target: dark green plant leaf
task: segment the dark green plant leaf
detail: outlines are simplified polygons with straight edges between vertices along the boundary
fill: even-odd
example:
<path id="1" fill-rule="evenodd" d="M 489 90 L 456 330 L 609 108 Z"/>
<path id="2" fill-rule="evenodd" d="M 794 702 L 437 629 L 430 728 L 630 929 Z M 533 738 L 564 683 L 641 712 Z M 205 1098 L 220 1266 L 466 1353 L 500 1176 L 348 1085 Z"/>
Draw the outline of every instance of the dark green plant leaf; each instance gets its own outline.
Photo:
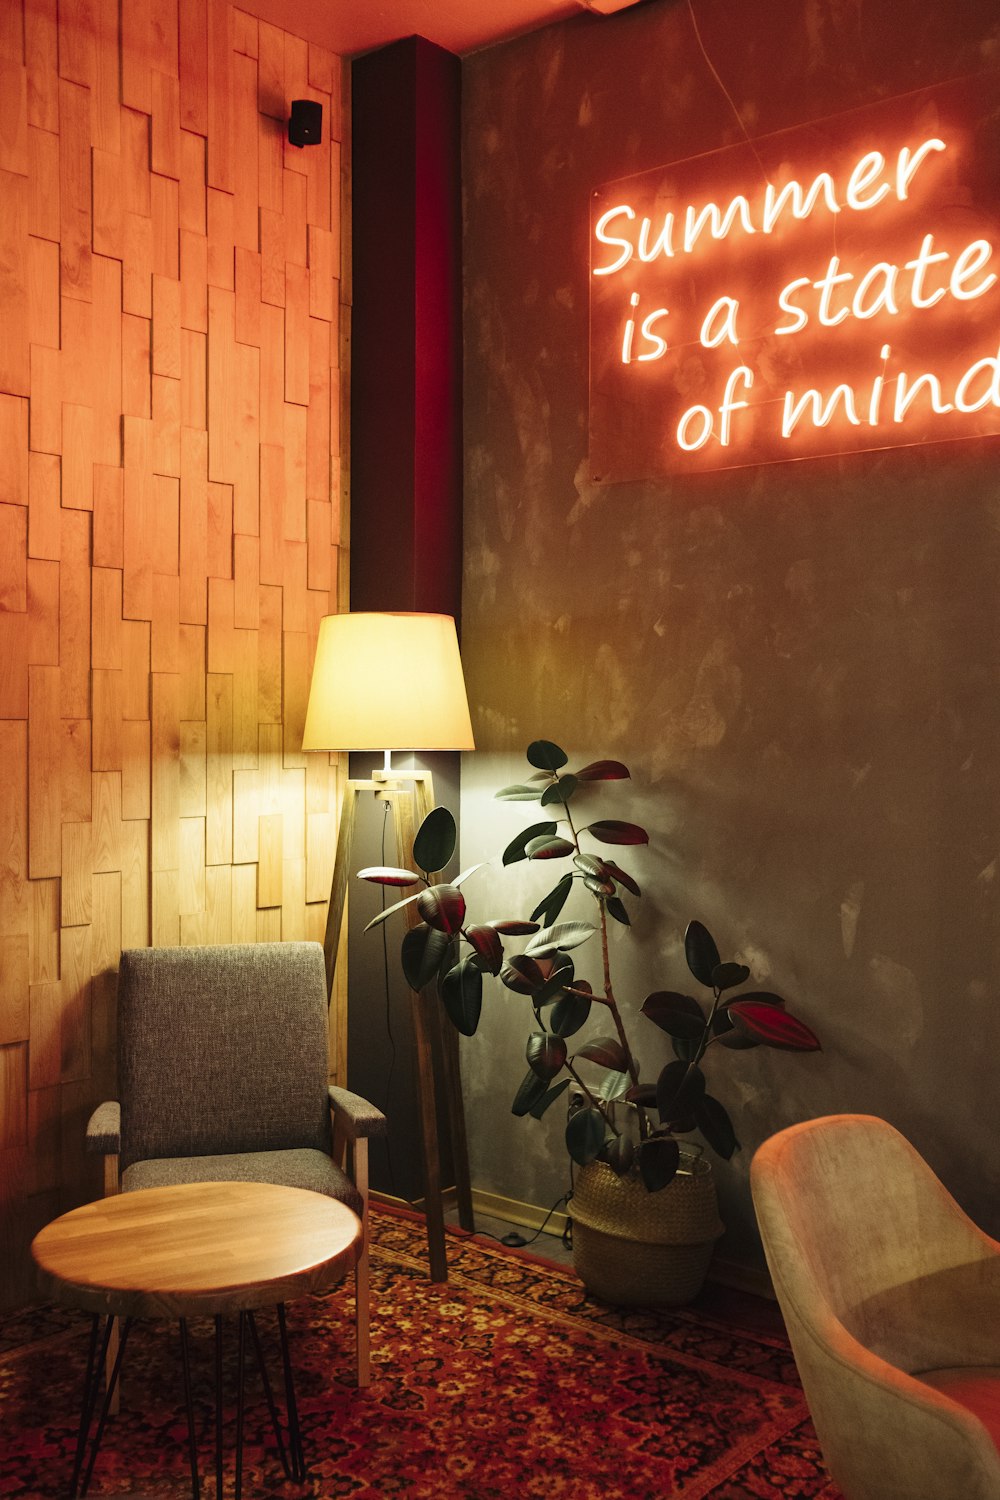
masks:
<path id="1" fill-rule="evenodd" d="M 541 770 L 557 773 L 561 768 L 567 764 L 568 758 L 564 751 L 558 746 L 551 742 L 544 740 L 538 740 L 531 743 L 527 750 L 527 759 L 531 765 Z"/>
<path id="2" fill-rule="evenodd" d="M 577 781 L 574 776 L 567 774 L 559 778 L 545 789 L 540 799 L 542 807 L 555 803 L 565 804 L 569 802 L 577 786 Z"/>
<path id="3" fill-rule="evenodd" d="M 575 855 L 574 863 L 583 873 L 603 879 L 607 873 L 608 865 L 598 857 L 581 852 Z"/>
<path id="4" fill-rule="evenodd" d="M 443 870 L 453 857 L 457 843 L 457 829 L 454 817 L 448 809 L 442 806 L 437 806 L 431 810 L 423 820 L 415 836 L 413 846 L 413 857 L 419 869 L 429 874 Z"/>
<path id="5" fill-rule="evenodd" d="M 756 1037 L 764 1045 L 781 1050 L 802 1051 L 821 1050 L 821 1044 L 810 1028 L 782 1008 L 741 999 L 730 1004 L 728 1011 L 738 1028 Z"/>
<path id="6" fill-rule="evenodd" d="M 589 1018 L 592 1002 L 587 996 L 568 995 L 555 1002 L 547 1019 L 552 1033 L 562 1037 L 568 1037 L 577 1033 L 586 1023 Z"/>
<path id="7" fill-rule="evenodd" d="M 524 951 L 537 958 L 548 956 L 559 950 L 571 949 L 578 946 L 588 939 L 596 930 L 592 924 L 580 921 L 572 921 L 545 927 L 536 934 L 527 945 Z"/>
<path id="8" fill-rule="evenodd" d="M 499 935 L 494 926 L 478 924 L 468 927 L 465 931 L 465 936 L 488 971 L 494 975 L 498 975 L 502 966 L 504 957 L 503 948 Z"/>
<path id="9" fill-rule="evenodd" d="M 690 971 L 699 982 L 712 988 L 712 976 L 720 961 L 719 952 L 714 940 L 706 927 L 697 920 L 693 920 L 688 924 L 684 939 L 686 960 Z"/>
<path id="10" fill-rule="evenodd" d="M 401 963 L 406 980 L 411 989 L 418 991 L 430 982 L 439 971 L 442 959 L 451 944 L 447 934 L 423 922 L 404 933 L 401 946 Z"/>
<path id="11" fill-rule="evenodd" d="M 665 1065 L 658 1078 L 656 1089 L 656 1104 L 660 1119 L 665 1123 L 673 1121 L 691 1113 L 693 1105 L 705 1095 L 705 1079 L 700 1067 L 690 1066 L 678 1060 Z"/>
<path id="12" fill-rule="evenodd" d="M 657 1192 L 668 1186 L 676 1174 L 679 1162 L 679 1148 L 677 1142 L 667 1135 L 644 1140 L 639 1146 L 639 1160 L 640 1174 L 648 1192 Z"/>
<path id="13" fill-rule="evenodd" d="M 548 1082 L 560 1071 L 566 1061 L 567 1049 L 565 1041 L 560 1037 L 544 1032 L 536 1032 L 529 1036 L 526 1048 L 526 1057 L 530 1067 L 537 1075 Z"/>
<path id="14" fill-rule="evenodd" d="M 757 1038 L 738 1029 L 730 1018 L 727 1010 L 720 1006 L 715 1013 L 712 1024 L 712 1035 L 721 1045 L 731 1050 L 749 1050 L 763 1044 Z"/>
<path id="15" fill-rule="evenodd" d="M 535 1119 L 541 1119 L 543 1115 L 555 1100 L 561 1096 L 570 1084 L 570 1079 L 566 1078 L 549 1088 L 539 1101 L 528 1111 Z"/>
<path id="16" fill-rule="evenodd" d="M 389 916 L 418 900 L 421 893 L 415 893 L 384 909 L 365 925 L 365 932 L 384 922 Z"/>
<path id="17" fill-rule="evenodd" d="M 532 786 L 525 784 L 513 784 L 499 790 L 494 794 L 495 800 L 499 800 L 511 802 L 540 801 L 542 796 L 542 789 L 537 786 Z"/>
<path id="18" fill-rule="evenodd" d="M 590 875 L 584 877 L 585 888 L 596 896 L 603 898 L 614 896 L 616 889 L 614 882 L 610 878 L 606 879 Z"/>
<path id="19" fill-rule="evenodd" d="M 627 910 L 618 896 L 611 896 L 604 901 L 607 914 L 624 926 L 630 926 L 630 919 Z"/>
<path id="20" fill-rule="evenodd" d="M 448 884 L 432 885 L 420 893 L 416 898 L 418 911 L 425 922 L 441 931 L 450 935 L 459 931 L 464 921 L 466 909 L 465 900 L 457 886 Z"/>
<path id="21" fill-rule="evenodd" d="M 625 1095 L 626 1100 L 643 1108 L 650 1108 L 655 1107 L 657 1090 L 654 1084 L 638 1084 L 628 1089 Z"/>
<path id="22" fill-rule="evenodd" d="M 502 856 L 502 862 L 505 866 L 526 858 L 526 845 L 533 839 L 544 836 L 549 838 L 557 832 L 558 824 L 550 821 L 536 823 L 521 832 L 509 843 Z"/>
<path id="23" fill-rule="evenodd" d="M 613 1138 L 607 1145 L 602 1157 L 619 1177 L 625 1176 L 631 1167 L 635 1156 L 635 1149 L 632 1142 L 624 1134 Z"/>
<path id="24" fill-rule="evenodd" d="M 601 1081 L 597 1089 L 593 1090 L 598 1099 L 605 1101 L 624 1099 L 627 1091 L 631 1085 L 631 1080 L 628 1072 L 608 1072 Z"/>
<path id="25" fill-rule="evenodd" d="M 634 878 L 622 869 L 614 861 L 606 861 L 606 869 L 614 879 L 634 896 L 641 897 L 641 890 Z"/>
<path id="26" fill-rule="evenodd" d="M 731 1120 L 726 1110 L 720 1102 L 707 1094 L 693 1106 L 693 1115 L 696 1125 L 712 1149 L 725 1160 L 729 1160 L 739 1146 Z"/>
<path id="27" fill-rule="evenodd" d="M 520 1117 L 530 1113 L 540 1102 L 547 1092 L 546 1080 L 538 1076 L 533 1070 L 529 1069 L 515 1096 L 511 1109 L 513 1115 Z"/>
<path id="28" fill-rule="evenodd" d="M 562 877 L 554 888 L 540 901 L 531 914 L 531 921 L 540 918 L 547 924 L 553 924 L 561 912 L 572 888 L 573 878 L 572 874 L 567 874 Z"/>
<path id="29" fill-rule="evenodd" d="M 420 876 L 409 870 L 395 867 L 378 866 L 380 867 L 367 867 L 357 872 L 357 878 L 373 883 L 385 886 L 405 887 L 419 882 Z"/>
<path id="30" fill-rule="evenodd" d="M 624 1050 L 619 1040 L 612 1037 L 597 1037 L 589 1040 L 575 1055 L 579 1058 L 584 1058 L 594 1062 L 603 1067 L 621 1072 L 627 1069 L 628 1061 Z"/>
<path id="31" fill-rule="evenodd" d="M 522 935 L 533 934 L 539 930 L 538 922 L 530 921 L 524 921 L 517 919 L 491 920 L 488 924 L 502 935 Z"/>
<path id="32" fill-rule="evenodd" d="M 561 858 L 575 851 L 575 845 L 564 837 L 556 836 L 540 836 L 529 841 L 525 850 L 528 859 L 548 859 Z"/>
<path id="33" fill-rule="evenodd" d="M 579 1165 L 585 1165 L 597 1158 L 603 1149 L 607 1130 L 605 1119 L 600 1111 L 595 1107 L 591 1106 L 575 1112 L 568 1121 L 565 1134 L 566 1147 L 572 1159 Z"/>
<path id="34" fill-rule="evenodd" d="M 733 988 L 738 985 L 745 983 L 750 976 L 750 971 L 747 966 L 736 963 L 721 963 L 713 970 L 712 977 L 713 987 L 721 991 Z"/>
<path id="35" fill-rule="evenodd" d="M 532 994 L 541 988 L 545 981 L 545 975 L 535 960 L 525 955 L 515 955 L 507 960 L 501 969 L 499 977 L 506 987 L 519 994 Z"/>
<path id="36" fill-rule="evenodd" d="M 667 1034 L 676 1038 L 695 1039 L 700 1038 L 704 1031 L 707 1019 L 698 1001 L 693 997 L 677 992 L 654 992 L 645 999 L 640 1012 Z"/>
<path id="37" fill-rule="evenodd" d="M 542 987 L 533 995 L 533 1003 L 537 1006 L 548 1004 L 561 998 L 566 988 L 574 982 L 574 969 L 571 961 L 551 968 Z M 539 966 L 544 974 L 548 966 L 544 959 Z"/>
<path id="38" fill-rule="evenodd" d="M 735 1000 L 744 1001 L 751 1001 L 755 1003 L 784 1008 L 786 1003 L 783 998 L 771 992 L 761 991 L 747 992 L 720 1002 L 720 1010 L 726 1010 Z"/>
<path id="39" fill-rule="evenodd" d="M 602 843 L 617 845 L 634 845 L 647 844 L 649 840 L 647 832 L 638 825 L 618 820 L 602 820 L 592 824 L 585 830 Z"/>
<path id="40" fill-rule="evenodd" d="M 601 781 L 621 779 L 628 779 L 630 775 L 629 769 L 617 760 L 600 760 L 591 763 L 575 773 L 578 780 L 585 781 Z"/>
<path id="41" fill-rule="evenodd" d="M 482 1003 L 482 972 L 470 955 L 445 975 L 441 985 L 441 997 L 450 1019 L 461 1034 L 471 1036 L 475 1034 L 480 1018 Z"/>
<path id="42" fill-rule="evenodd" d="M 685 1063 L 695 1061 L 701 1053 L 702 1047 L 701 1037 L 696 1039 L 674 1037 L 672 1041 L 672 1048 L 676 1057 Z"/>

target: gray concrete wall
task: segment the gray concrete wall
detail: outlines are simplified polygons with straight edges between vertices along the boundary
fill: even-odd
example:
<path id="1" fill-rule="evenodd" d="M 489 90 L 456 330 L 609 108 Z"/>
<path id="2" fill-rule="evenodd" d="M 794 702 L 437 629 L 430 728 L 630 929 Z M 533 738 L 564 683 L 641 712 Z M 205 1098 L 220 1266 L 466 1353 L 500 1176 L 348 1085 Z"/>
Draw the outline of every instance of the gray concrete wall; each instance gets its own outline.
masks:
<path id="1" fill-rule="evenodd" d="M 680 935 L 694 915 L 823 1037 L 824 1053 L 806 1057 L 763 1050 L 709 1058 L 712 1088 L 729 1108 L 744 1149 L 718 1172 L 729 1256 L 753 1265 L 761 1258 L 748 1191 L 749 1159 L 760 1140 L 787 1123 L 832 1111 L 875 1111 L 905 1130 L 980 1224 L 1000 1235 L 1000 1157 L 995 1077 L 1000 1036 L 998 973 L 1000 439 L 930 446 L 623 485 L 595 486 L 588 477 L 588 195 L 598 183 L 739 140 L 739 127 L 696 42 L 687 5 L 655 0 L 610 20 L 582 17 L 466 59 L 463 82 L 466 291 L 466 486 L 463 651 L 479 750 L 463 762 L 462 861 L 493 860 L 465 888 L 474 915 L 521 914 L 551 880 L 551 869 L 499 869 L 499 851 L 535 810 L 492 801 L 494 789 L 524 774 L 523 748 L 537 736 L 562 742 L 576 764 L 600 755 L 624 759 L 634 779 L 595 789 L 588 807 L 647 826 L 650 848 L 621 854 L 644 888 L 631 931 L 612 934 L 617 990 L 632 1017 L 649 991 L 687 986 Z M 893 0 L 761 0 L 752 6 L 696 0 L 704 46 L 752 134 L 774 131 L 979 69 L 1000 59 L 1000 21 L 987 0 L 955 8 Z M 568 1183 L 560 1118 L 514 1120 L 508 1106 L 523 1072 L 529 1005 L 498 986 L 488 994 L 481 1034 L 463 1046 L 474 1181 L 491 1192 L 548 1205 Z M 641 1018 L 629 1025 L 648 1078 L 668 1056 L 666 1040 Z M 579 950 L 580 971 L 598 979 L 596 951 Z"/>

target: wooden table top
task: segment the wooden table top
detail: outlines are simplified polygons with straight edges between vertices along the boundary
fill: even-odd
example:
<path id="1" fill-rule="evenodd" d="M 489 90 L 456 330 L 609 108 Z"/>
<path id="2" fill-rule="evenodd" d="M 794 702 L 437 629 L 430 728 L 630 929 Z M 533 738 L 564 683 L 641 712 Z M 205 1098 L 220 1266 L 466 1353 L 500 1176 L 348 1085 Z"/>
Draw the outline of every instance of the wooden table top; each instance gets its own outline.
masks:
<path id="1" fill-rule="evenodd" d="M 186 1317 L 271 1306 L 331 1285 L 355 1265 L 361 1250 L 362 1226 L 357 1214 L 334 1198 L 302 1189 L 250 1182 L 198 1182 L 129 1192 L 84 1205 L 61 1216 L 38 1233 L 31 1246 L 43 1292 L 57 1301 L 91 1311 L 133 1316 Z"/>

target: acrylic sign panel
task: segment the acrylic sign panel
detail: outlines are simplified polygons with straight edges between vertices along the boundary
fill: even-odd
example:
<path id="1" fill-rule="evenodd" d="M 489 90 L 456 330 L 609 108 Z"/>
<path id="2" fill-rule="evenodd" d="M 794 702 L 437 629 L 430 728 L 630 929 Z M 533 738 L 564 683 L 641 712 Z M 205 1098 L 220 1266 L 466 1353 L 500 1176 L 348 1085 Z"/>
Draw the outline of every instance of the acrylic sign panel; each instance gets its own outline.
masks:
<path id="1" fill-rule="evenodd" d="M 677 163 L 603 186 L 591 196 L 590 460 L 596 480 L 627 480 L 1000 433 L 1000 77 L 990 72 Z"/>

